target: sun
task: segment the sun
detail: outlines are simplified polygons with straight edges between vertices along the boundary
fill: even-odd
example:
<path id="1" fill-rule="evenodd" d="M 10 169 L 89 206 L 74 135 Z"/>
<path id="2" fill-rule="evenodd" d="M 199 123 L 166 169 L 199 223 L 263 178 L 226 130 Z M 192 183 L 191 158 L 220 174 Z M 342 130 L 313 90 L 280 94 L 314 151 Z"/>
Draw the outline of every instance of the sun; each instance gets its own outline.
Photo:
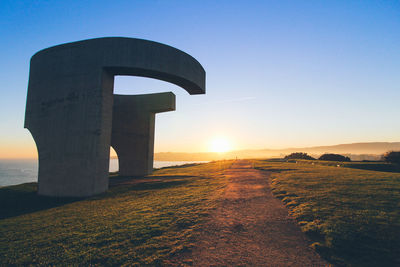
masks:
<path id="1" fill-rule="evenodd" d="M 231 146 L 229 140 L 223 137 L 218 137 L 211 140 L 210 145 L 210 149 L 212 152 L 216 152 L 221 153 L 227 152 L 231 150 Z"/>

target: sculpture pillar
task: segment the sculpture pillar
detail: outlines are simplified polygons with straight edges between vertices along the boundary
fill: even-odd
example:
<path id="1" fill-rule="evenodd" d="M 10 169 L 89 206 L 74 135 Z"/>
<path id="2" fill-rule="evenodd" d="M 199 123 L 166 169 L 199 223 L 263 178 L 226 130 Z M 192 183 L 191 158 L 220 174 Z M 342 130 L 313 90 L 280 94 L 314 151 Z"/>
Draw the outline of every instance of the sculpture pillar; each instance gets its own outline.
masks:
<path id="1" fill-rule="evenodd" d="M 170 92 L 166 93 L 162 93 L 141 95 L 114 95 L 113 119 L 111 145 L 118 155 L 119 167 L 119 174 L 122 176 L 144 176 L 152 173 L 153 169 L 154 142 L 155 124 L 155 114 L 157 113 L 175 110 L 175 95 Z"/>

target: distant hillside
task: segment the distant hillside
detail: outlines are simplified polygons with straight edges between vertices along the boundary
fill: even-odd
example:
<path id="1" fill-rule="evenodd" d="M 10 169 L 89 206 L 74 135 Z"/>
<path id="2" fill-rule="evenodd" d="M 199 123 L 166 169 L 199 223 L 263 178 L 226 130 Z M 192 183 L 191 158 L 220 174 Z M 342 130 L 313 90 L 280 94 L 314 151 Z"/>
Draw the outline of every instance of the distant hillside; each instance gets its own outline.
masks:
<path id="1" fill-rule="evenodd" d="M 371 142 L 367 143 L 362 143 L 342 144 L 330 146 L 321 146 L 297 148 L 275 149 L 245 150 L 240 150 L 223 153 L 215 153 L 211 152 L 197 153 L 165 152 L 155 153 L 154 158 L 155 160 L 164 161 L 205 161 L 238 158 L 254 158 L 277 157 L 282 157 L 293 152 L 305 152 L 314 156 L 318 156 L 325 153 L 334 153 L 343 154 L 350 157 L 353 160 L 362 160 L 366 159 L 371 160 L 377 160 L 385 152 L 393 150 L 400 151 L 400 142 Z"/>
<path id="2" fill-rule="evenodd" d="M 400 150 L 400 142 L 372 142 L 368 143 L 362 143 L 342 144 L 330 146 L 321 146 L 305 148 L 298 148 L 305 152 L 320 153 L 330 152 L 335 153 L 340 153 L 363 154 L 381 154 L 386 152 L 390 150 Z M 290 148 L 286 150 L 297 150 L 293 148 Z"/>

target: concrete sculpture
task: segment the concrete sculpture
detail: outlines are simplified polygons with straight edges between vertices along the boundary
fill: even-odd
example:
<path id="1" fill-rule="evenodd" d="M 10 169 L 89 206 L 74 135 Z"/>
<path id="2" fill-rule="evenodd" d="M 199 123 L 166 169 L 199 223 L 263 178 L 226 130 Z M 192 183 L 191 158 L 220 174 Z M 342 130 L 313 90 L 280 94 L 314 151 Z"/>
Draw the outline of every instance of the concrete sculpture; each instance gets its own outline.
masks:
<path id="1" fill-rule="evenodd" d="M 39 159 L 38 191 L 40 195 L 81 197 L 101 193 L 108 189 L 109 152 L 111 143 L 113 119 L 113 88 L 115 75 L 126 75 L 148 77 L 170 82 L 183 88 L 190 94 L 205 94 L 205 72 L 199 62 L 189 55 L 175 48 L 155 42 L 131 38 L 112 37 L 86 40 L 51 47 L 40 51 L 31 58 L 28 90 L 25 119 L 25 128 L 29 129 L 36 143 Z"/>
<path id="2" fill-rule="evenodd" d="M 150 174 L 153 169 L 154 141 L 155 123 L 155 113 L 170 111 L 175 110 L 175 95 L 172 92 L 164 93 L 140 95 L 114 95 L 113 118 L 111 144 L 118 156 L 119 164 L 119 174 L 122 176 L 140 176 Z"/>

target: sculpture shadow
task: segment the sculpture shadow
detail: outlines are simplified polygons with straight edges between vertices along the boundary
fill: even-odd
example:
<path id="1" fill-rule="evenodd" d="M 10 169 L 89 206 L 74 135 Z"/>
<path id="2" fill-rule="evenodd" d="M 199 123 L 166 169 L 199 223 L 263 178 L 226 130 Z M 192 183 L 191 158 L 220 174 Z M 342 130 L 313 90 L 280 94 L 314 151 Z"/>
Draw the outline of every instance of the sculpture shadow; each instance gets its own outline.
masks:
<path id="1" fill-rule="evenodd" d="M 138 192 L 143 191 L 143 193 L 148 193 L 148 191 L 159 190 L 175 187 L 187 184 L 191 182 L 191 179 L 183 179 L 186 178 L 197 178 L 194 176 L 187 176 L 183 177 L 179 176 L 159 176 L 159 178 L 165 178 L 163 179 L 156 179 L 152 176 L 148 177 L 142 177 L 139 179 L 136 177 L 115 177 L 110 180 L 110 189 L 106 192 L 102 194 L 89 198 L 92 199 L 103 199 L 116 197 L 122 194 L 130 194 L 133 192 Z M 121 183 L 117 183 L 111 181 L 115 179 L 116 180 L 124 181 Z M 135 182 L 135 180 L 139 180 L 141 182 Z"/>
<path id="2" fill-rule="evenodd" d="M 53 197 L 41 196 L 37 194 L 37 183 L 26 183 L 24 184 L 0 188 L 0 219 L 4 219 L 17 216 L 34 212 L 48 209 L 60 206 L 77 201 L 81 200 L 83 198 L 65 198 Z"/>
<path id="3" fill-rule="evenodd" d="M 114 177 L 110 179 L 110 189 L 106 192 L 102 194 L 88 198 L 55 197 L 41 196 L 37 194 L 37 183 L 28 183 L 0 188 L 0 220 L 40 211 L 62 206 L 71 203 L 87 199 L 92 200 L 108 198 L 114 197 L 120 194 L 128 193 L 134 191 L 136 192 L 141 191 L 158 190 L 175 187 L 187 184 L 191 182 L 193 178 L 197 178 L 196 176 L 178 175 L 173 176 L 163 176 L 137 177 Z M 139 181 L 137 182 L 129 183 L 129 181 Z"/>
<path id="4" fill-rule="evenodd" d="M 161 182 L 165 183 L 169 180 L 186 179 L 191 178 L 195 178 L 195 176 L 183 175 L 163 175 L 141 176 L 118 176 L 113 175 L 115 176 L 110 176 L 109 185 L 110 188 L 123 185 L 139 185 L 143 183 L 154 183 Z"/>

